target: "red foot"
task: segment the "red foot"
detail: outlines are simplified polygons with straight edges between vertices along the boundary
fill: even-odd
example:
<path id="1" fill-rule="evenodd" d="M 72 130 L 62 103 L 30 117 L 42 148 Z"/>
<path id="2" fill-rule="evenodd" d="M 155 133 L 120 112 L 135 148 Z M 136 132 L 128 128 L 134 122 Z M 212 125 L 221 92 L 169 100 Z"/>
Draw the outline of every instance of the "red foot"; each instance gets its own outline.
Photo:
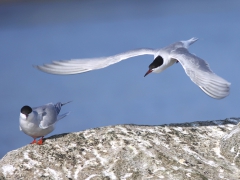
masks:
<path id="1" fill-rule="evenodd" d="M 33 144 L 36 143 L 36 139 L 35 139 L 29 144 Z"/>
<path id="2" fill-rule="evenodd" d="M 44 144 L 43 143 L 43 138 L 42 136 L 40 140 L 38 140 L 37 144 L 40 145 Z"/>

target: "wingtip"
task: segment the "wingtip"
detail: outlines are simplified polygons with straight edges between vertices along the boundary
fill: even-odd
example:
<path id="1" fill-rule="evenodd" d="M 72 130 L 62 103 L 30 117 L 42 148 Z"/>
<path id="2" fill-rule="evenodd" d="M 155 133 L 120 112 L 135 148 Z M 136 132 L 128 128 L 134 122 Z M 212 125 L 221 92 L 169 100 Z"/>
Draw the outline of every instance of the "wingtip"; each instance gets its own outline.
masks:
<path id="1" fill-rule="evenodd" d="M 219 100 L 224 98 L 228 96 L 230 93 L 230 88 L 228 88 L 228 90 L 224 92 L 220 93 L 217 93 L 217 95 L 214 91 L 213 92 L 211 88 L 199 86 L 202 91 L 212 98 L 215 99 Z"/>
<path id="2" fill-rule="evenodd" d="M 39 65 L 32 65 L 32 67 L 37 69 L 41 71 L 43 71 L 42 68 L 41 68 L 42 66 Z M 44 65 L 43 66 L 44 66 Z"/>
<path id="3" fill-rule="evenodd" d="M 36 65 L 32 65 L 32 67 L 38 69 L 38 66 Z"/>
<path id="4" fill-rule="evenodd" d="M 32 65 L 32 67 L 38 70 L 43 72 L 46 72 L 41 68 L 42 66 L 39 66 L 39 65 Z M 43 66 L 45 66 L 43 65 Z"/>
<path id="5" fill-rule="evenodd" d="M 56 73 L 53 71 L 49 70 L 48 65 L 49 64 L 45 64 L 41 65 L 31 65 L 38 70 L 43 72 L 46 73 L 54 75 L 61 75 L 63 74 Z"/>

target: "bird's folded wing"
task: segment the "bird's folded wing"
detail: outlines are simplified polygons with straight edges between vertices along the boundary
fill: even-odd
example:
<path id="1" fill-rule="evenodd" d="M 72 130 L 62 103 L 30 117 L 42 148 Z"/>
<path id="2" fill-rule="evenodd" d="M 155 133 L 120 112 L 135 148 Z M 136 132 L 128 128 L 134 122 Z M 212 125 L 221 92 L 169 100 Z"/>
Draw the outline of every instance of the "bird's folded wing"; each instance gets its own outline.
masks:
<path id="1" fill-rule="evenodd" d="M 39 125 L 40 128 L 45 129 L 54 124 L 57 122 L 57 113 L 55 107 L 56 106 L 52 103 L 48 103 L 50 104 L 47 104 L 43 106 L 36 108 L 35 110 L 38 114 L 38 118 L 40 122 Z"/>
<path id="2" fill-rule="evenodd" d="M 142 55 L 154 55 L 155 51 L 156 50 L 150 49 L 138 49 L 130 51 L 129 51 L 119 54 L 107 57 L 94 58 L 82 59 L 65 60 L 61 61 L 53 61 L 52 63 L 48 64 L 33 66 L 36 68 L 44 72 L 52 74 L 66 75 L 69 74 L 75 74 L 87 72 L 93 70 L 104 68 L 108 66 L 129 58 Z"/>
<path id="3" fill-rule="evenodd" d="M 37 113 L 38 114 L 43 114 L 46 110 L 46 108 L 50 105 L 48 104 L 53 104 L 51 103 L 37 107 L 34 107 L 32 108 L 34 112 L 35 110 Z"/>
<path id="4" fill-rule="evenodd" d="M 48 117 L 43 117 L 43 118 L 40 122 L 39 126 L 41 129 L 45 129 L 49 127 L 50 126 L 54 125 L 57 121 L 57 119 L 56 115 L 53 117 L 52 118 L 49 114 Z"/>
<path id="5" fill-rule="evenodd" d="M 225 97 L 229 94 L 230 88 L 230 83 L 224 79 L 213 73 L 206 61 L 205 61 L 198 57 L 188 52 L 188 50 L 184 48 L 179 48 L 171 52 L 171 58 L 173 58 L 179 61 L 183 67 L 186 73 L 194 83 L 198 85 L 205 93 L 212 97 L 217 99 L 221 99 Z"/>

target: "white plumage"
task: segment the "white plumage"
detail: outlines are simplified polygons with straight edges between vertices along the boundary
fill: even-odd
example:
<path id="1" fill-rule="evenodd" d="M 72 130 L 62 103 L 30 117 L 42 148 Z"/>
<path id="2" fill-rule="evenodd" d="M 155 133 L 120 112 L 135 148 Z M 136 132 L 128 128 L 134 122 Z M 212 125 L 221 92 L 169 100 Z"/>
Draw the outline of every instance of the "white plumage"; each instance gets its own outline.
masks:
<path id="1" fill-rule="evenodd" d="M 186 73 L 194 83 L 200 87 L 206 94 L 212 97 L 217 99 L 221 99 L 225 97 L 229 94 L 230 88 L 230 83 L 224 79 L 213 73 L 206 61 L 192 54 L 187 50 L 189 46 L 197 40 L 197 38 L 191 38 L 191 39 L 184 41 L 177 42 L 166 47 L 159 49 L 138 49 L 129 51 L 119 54 L 107 57 L 93 58 L 82 59 L 78 59 L 59 61 L 54 61 L 50 64 L 45 64 L 41 66 L 33 66 L 40 70 L 47 73 L 63 75 L 71 74 L 75 74 L 82 73 L 98 69 L 104 68 L 108 66 L 129 58 L 142 55 L 154 55 L 154 60 L 149 66 L 149 71 L 144 76 L 152 72 L 157 73 L 161 72 L 176 62 L 180 62 Z"/>
<path id="2" fill-rule="evenodd" d="M 24 106 L 21 108 L 19 120 L 20 124 L 20 130 L 24 132 L 26 134 L 34 138 L 34 141 L 30 144 L 36 143 L 36 138 L 42 137 L 41 138 L 37 143 L 42 145 L 43 141 L 43 137 L 52 132 L 55 128 L 55 123 L 69 114 L 69 112 L 61 115 L 58 115 L 61 109 L 61 107 L 70 102 L 64 103 L 59 102 L 55 104 L 49 103 L 45 105 L 33 108 L 29 106 Z"/>

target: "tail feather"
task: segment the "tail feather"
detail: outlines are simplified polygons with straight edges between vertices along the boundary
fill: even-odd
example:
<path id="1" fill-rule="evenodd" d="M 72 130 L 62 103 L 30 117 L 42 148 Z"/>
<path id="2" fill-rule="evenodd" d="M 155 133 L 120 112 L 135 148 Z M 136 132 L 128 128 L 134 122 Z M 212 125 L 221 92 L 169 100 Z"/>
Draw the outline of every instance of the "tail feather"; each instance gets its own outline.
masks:
<path id="1" fill-rule="evenodd" d="M 62 106 L 71 102 L 73 101 L 67 101 L 69 102 L 61 103 L 61 107 Z"/>
<path id="2" fill-rule="evenodd" d="M 65 117 L 71 113 L 69 112 L 65 113 L 61 115 L 58 115 L 57 120 L 57 121 Z"/>
<path id="3" fill-rule="evenodd" d="M 184 45 L 185 48 L 187 48 L 192 44 L 198 40 L 198 38 L 194 37 L 190 39 L 185 41 L 181 41 Z"/>
<path id="4" fill-rule="evenodd" d="M 194 37 L 188 40 L 189 44 L 190 45 L 197 41 L 199 39 L 195 37 Z"/>
<path id="5" fill-rule="evenodd" d="M 65 103 L 63 103 L 59 102 L 55 104 L 55 108 L 57 112 L 58 115 L 60 111 L 62 106 L 71 102 L 73 101 L 69 101 Z"/>

